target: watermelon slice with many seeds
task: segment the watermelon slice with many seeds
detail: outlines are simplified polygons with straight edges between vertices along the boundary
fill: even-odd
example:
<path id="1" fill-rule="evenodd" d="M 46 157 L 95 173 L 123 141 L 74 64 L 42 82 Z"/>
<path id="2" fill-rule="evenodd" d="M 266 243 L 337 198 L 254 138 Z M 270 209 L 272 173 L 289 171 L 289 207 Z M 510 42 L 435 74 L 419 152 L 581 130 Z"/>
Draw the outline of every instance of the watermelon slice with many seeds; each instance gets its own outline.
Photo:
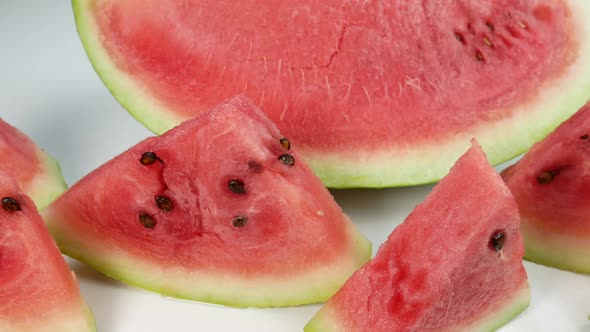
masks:
<path id="1" fill-rule="evenodd" d="M 76 280 L 51 237 L 32 200 L 21 191 L 15 180 L 4 172 L 0 172 L 0 331 L 13 332 L 80 332 L 95 331 L 94 319 L 82 297 Z"/>
<path id="2" fill-rule="evenodd" d="M 51 203 L 58 196 L 66 190 L 66 185 L 57 162 L 50 156 L 36 145 L 29 137 L 0 118 L 0 158 L 3 162 L 0 165 L 0 170 L 6 172 L 16 179 L 17 183 L 29 197 L 31 197 L 39 209 L 42 209 Z"/>
<path id="3" fill-rule="evenodd" d="M 288 140 L 281 135 L 274 124 L 246 97 L 236 97 L 218 106 L 210 112 L 184 123 L 161 136 L 147 139 L 97 169 L 78 182 L 43 212 L 51 231 L 64 253 L 89 264 L 101 272 L 131 284 L 176 297 L 236 306 L 288 306 L 327 300 L 357 268 L 370 259 L 371 245 L 357 230 L 321 182 L 304 163 Z"/>
<path id="4" fill-rule="evenodd" d="M 468 146 L 469 139 L 476 136 L 493 163 L 499 163 L 523 152 L 578 109 L 590 95 L 590 2 L 585 0 L 444 0 L 423 2 L 412 0 L 337 1 L 331 0 L 277 1 L 73 0 L 78 31 L 94 67 L 114 96 L 139 120 L 157 134 L 233 95 L 243 92 L 254 100 L 296 145 L 313 170 L 330 187 L 387 186 L 423 183 L 440 179 Z"/>
<path id="5" fill-rule="evenodd" d="M 522 261 L 524 249 L 519 227 L 520 220 L 516 203 L 500 177 L 490 165 L 480 147 L 475 142 L 473 147 L 457 162 L 448 175 L 436 186 L 423 203 L 416 208 L 401 225 L 396 228 L 379 250 L 375 258 L 354 274 L 339 291 L 306 326 L 305 331 L 369 331 L 374 332 L 409 331 L 490 331 L 500 327 L 529 306 L 530 291 Z"/>
<path id="6" fill-rule="evenodd" d="M 535 262 L 564 269 L 590 274 L 590 109 L 590 102 L 559 127 L 544 140 L 536 145 L 516 164 L 507 169 L 502 173 L 519 206 L 522 220 L 522 230 L 525 242 L 525 258 Z"/>

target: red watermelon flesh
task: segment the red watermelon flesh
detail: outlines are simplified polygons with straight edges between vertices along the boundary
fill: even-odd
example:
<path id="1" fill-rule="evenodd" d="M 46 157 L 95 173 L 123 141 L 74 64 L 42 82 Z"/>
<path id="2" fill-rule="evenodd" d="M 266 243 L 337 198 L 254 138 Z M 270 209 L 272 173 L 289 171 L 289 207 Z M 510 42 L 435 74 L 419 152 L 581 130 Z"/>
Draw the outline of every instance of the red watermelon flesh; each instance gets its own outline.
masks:
<path id="1" fill-rule="evenodd" d="M 0 118 L 0 159 L 4 161 L 0 165 L 0 170 L 9 174 L 15 178 L 18 184 L 29 197 L 31 197 L 40 210 L 53 201 L 59 195 L 66 190 L 66 185 L 63 178 L 58 164 L 55 160 L 42 150 L 28 137 L 16 128 L 7 123 Z"/>
<path id="2" fill-rule="evenodd" d="M 520 220 L 516 203 L 500 177 L 489 164 L 481 148 L 475 142 L 473 147 L 457 162 L 448 175 L 436 186 L 423 203 L 416 208 L 401 225 L 396 228 L 379 250 L 374 259 L 357 271 L 311 321 L 304 331 L 464 331 L 488 331 L 498 328 L 529 306 L 529 289 L 526 272 L 522 263 L 524 249 L 519 227 Z"/>
<path id="3" fill-rule="evenodd" d="M 539 263 L 584 273 L 590 273 L 590 114 L 590 103 L 588 103 L 573 116 L 561 125 L 543 141 L 537 144 L 515 165 L 504 171 L 503 175 L 519 206 L 522 220 L 522 229 L 526 247 L 525 258 Z"/>
<path id="4" fill-rule="evenodd" d="M 207 1 L 73 0 L 79 33 L 96 70 L 119 101 L 146 126 L 159 133 L 233 95 L 243 93 L 252 98 L 299 148 L 314 170 L 327 185 L 337 187 L 394 185 L 420 183 L 440 179 L 465 149 L 471 137 L 477 136 L 495 162 L 503 161 L 523 151 L 578 108 L 590 94 L 590 59 L 585 55 L 590 46 L 589 6 L 586 0 L 526 0 L 430 1 L 425 3 L 411 0 L 382 1 Z"/>
<path id="5" fill-rule="evenodd" d="M 94 321 L 88 308 L 81 296 L 76 279 L 68 267 L 37 211 L 35 204 L 20 189 L 13 178 L 0 171 L 0 326 L 0 331 L 23 332 L 74 332 L 95 331 Z"/>
<path id="6" fill-rule="evenodd" d="M 78 182 L 43 213 L 62 251 L 117 279 L 171 296 L 236 306 L 286 306 L 327 300 L 358 267 L 370 259 L 370 243 L 356 229 L 321 182 L 304 163 L 294 146 L 280 134 L 275 125 L 246 97 L 236 97 L 221 104 L 213 110 L 183 124 L 160 136 L 147 139 L 100 167 Z"/>

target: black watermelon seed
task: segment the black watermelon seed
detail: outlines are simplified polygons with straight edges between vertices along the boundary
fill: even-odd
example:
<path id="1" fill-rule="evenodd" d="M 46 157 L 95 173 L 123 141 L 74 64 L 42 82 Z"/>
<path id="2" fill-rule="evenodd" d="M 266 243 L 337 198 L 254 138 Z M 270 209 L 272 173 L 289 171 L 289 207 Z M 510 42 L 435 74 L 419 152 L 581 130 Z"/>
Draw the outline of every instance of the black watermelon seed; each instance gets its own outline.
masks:
<path id="1" fill-rule="evenodd" d="M 14 198 L 10 197 L 4 197 L 1 201 L 3 209 L 8 212 L 12 213 L 17 211 L 21 211 L 21 207 L 19 203 Z"/>
<path id="2" fill-rule="evenodd" d="M 173 204 L 170 199 L 164 196 L 158 196 L 155 198 L 155 202 L 158 208 L 163 211 L 168 212 L 172 211 L 173 209 Z"/>
<path id="3" fill-rule="evenodd" d="M 139 216 L 139 220 L 142 225 L 146 228 L 151 229 L 156 225 L 156 222 L 153 217 L 146 213 L 141 213 Z"/>
<path id="4" fill-rule="evenodd" d="M 233 218 L 232 223 L 233 227 L 237 228 L 241 228 L 245 226 L 248 220 L 249 219 L 245 216 L 237 216 Z"/>
<path id="5" fill-rule="evenodd" d="M 490 22 L 486 22 L 486 24 L 488 28 L 491 32 L 494 32 L 495 28 L 493 24 Z"/>
<path id="6" fill-rule="evenodd" d="M 459 32 L 455 32 L 455 37 L 460 43 L 465 45 L 466 43 L 464 36 L 460 33 Z"/>
<path id="7" fill-rule="evenodd" d="M 140 159 L 140 163 L 143 165 L 150 165 L 154 163 L 158 158 L 154 152 L 149 151 L 144 153 L 143 153 Z"/>
<path id="8" fill-rule="evenodd" d="M 554 178 L 557 173 L 552 171 L 547 171 L 540 173 L 537 177 L 537 182 L 540 184 L 548 184 L 552 182 Z"/>
<path id="9" fill-rule="evenodd" d="M 278 159 L 284 164 L 288 166 L 292 166 L 295 164 L 295 160 L 293 156 L 290 154 L 284 154 L 278 157 Z"/>
<path id="10" fill-rule="evenodd" d="M 238 179 L 233 179 L 228 182 L 228 187 L 232 192 L 240 195 L 244 195 L 246 194 L 246 190 L 244 182 Z"/>
<path id="11" fill-rule="evenodd" d="M 290 150 L 291 144 L 290 146 L 290 141 L 286 138 L 282 138 L 278 141 L 280 141 L 280 143 L 285 149 Z"/>
<path id="12" fill-rule="evenodd" d="M 477 60 L 484 63 L 485 59 L 482 52 L 478 50 L 477 50 L 475 54 Z"/>
<path id="13" fill-rule="evenodd" d="M 498 252 L 502 250 L 505 242 L 506 240 L 506 233 L 503 231 L 498 230 L 493 233 L 490 239 L 489 244 L 491 248 Z"/>
<path id="14" fill-rule="evenodd" d="M 251 159 L 248 163 L 248 166 L 251 171 L 255 173 L 261 173 L 263 169 L 263 167 L 259 162 L 252 160 Z"/>
<path id="15" fill-rule="evenodd" d="M 580 136 L 580 139 L 585 140 L 587 140 L 590 136 L 587 134 L 583 134 L 585 135 Z"/>

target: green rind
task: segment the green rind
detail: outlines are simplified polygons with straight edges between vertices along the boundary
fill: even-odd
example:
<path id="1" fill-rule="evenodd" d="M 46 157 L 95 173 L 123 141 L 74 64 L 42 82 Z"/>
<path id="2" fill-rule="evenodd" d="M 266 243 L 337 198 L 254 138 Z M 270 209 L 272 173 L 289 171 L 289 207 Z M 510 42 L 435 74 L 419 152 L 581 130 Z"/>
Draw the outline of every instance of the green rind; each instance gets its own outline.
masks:
<path id="1" fill-rule="evenodd" d="M 117 250 L 116 246 L 105 243 L 94 245 L 87 240 L 80 240 L 76 234 L 69 232 L 62 227 L 63 223 L 56 222 L 53 216 L 45 214 L 45 220 L 60 249 L 64 254 L 82 262 L 108 276 L 136 287 L 143 288 L 164 295 L 176 298 L 205 302 L 235 307 L 282 307 L 324 302 L 330 298 L 354 272 L 371 258 L 371 244 L 351 223 L 349 227 L 349 240 L 352 242 L 350 252 L 342 254 L 339 261 L 289 278 L 283 275 L 279 278 L 270 277 L 248 280 L 227 274 L 206 274 L 173 268 L 164 269 L 160 266 L 142 261 L 138 258 L 129 256 L 123 251 Z"/>
<path id="2" fill-rule="evenodd" d="M 72 0 L 72 4 L 78 32 L 86 52 L 94 69 L 105 85 L 110 92 L 117 100 L 137 121 L 156 134 L 162 134 L 179 123 L 187 119 L 177 117 L 165 111 L 165 107 L 157 100 L 153 98 L 146 92 L 124 72 L 119 69 L 101 45 L 99 37 L 101 34 L 97 29 L 93 21 L 90 6 L 93 0 Z"/>
<path id="3" fill-rule="evenodd" d="M 513 116 L 482 125 L 462 135 L 452 136 L 409 149 L 397 147 L 379 151 L 313 151 L 299 150 L 309 165 L 328 187 L 337 188 L 370 187 L 390 187 L 412 185 L 434 182 L 446 175 L 451 166 L 469 145 L 470 139 L 474 137 L 480 142 L 492 164 L 497 165 L 526 151 L 536 142 L 540 140 L 581 107 L 590 97 L 590 22 L 585 18 L 590 17 L 590 3 L 585 0 L 566 0 L 570 6 L 579 45 L 578 57 L 561 77 L 545 83 L 531 100 L 512 109 Z M 93 0 L 72 0 L 79 34 L 91 62 L 104 83 L 119 102 L 140 122 L 155 133 L 161 133 L 185 119 L 175 116 L 159 101 L 124 72 L 118 68 L 101 45 L 100 34 L 93 20 L 90 4 Z"/>
<path id="4" fill-rule="evenodd" d="M 527 282 L 514 296 L 512 300 L 502 307 L 499 311 L 491 313 L 473 324 L 466 326 L 458 326 L 447 330 L 458 331 L 480 332 L 494 331 L 500 328 L 518 316 L 530 306 L 530 287 Z M 337 313 L 333 313 L 328 306 L 325 306 L 312 318 L 304 328 L 304 332 L 342 332 L 344 331 L 351 332 L 339 323 Z"/>
<path id="5" fill-rule="evenodd" d="M 35 203 L 38 209 L 41 210 L 49 205 L 67 189 L 67 185 L 64 179 L 58 162 L 43 150 L 38 149 L 37 153 L 41 166 L 42 172 L 38 174 L 24 190 L 27 194 Z"/>
<path id="6" fill-rule="evenodd" d="M 14 322 L 7 324 L 6 322 L 2 323 L 2 317 L 0 317 L 0 331 L 21 332 L 97 332 L 95 319 L 89 307 L 86 303 L 84 303 L 81 311 L 73 310 L 75 311 L 70 313 L 60 312 L 57 313 L 59 317 L 55 319 L 36 322 L 33 316 L 32 318 L 24 324 L 31 325 L 37 325 L 33 327 L 27 326 L 16 326 Z"/>
<path id="7" fill-rule="evenodd" d="M 529 222 L 523 221 L 522 230 L 525 246 L 525 254 L 524 258 L 532 262 L 552 267 L 577 273 L 590 274 L 590 241 L 586 238 L 581 238 L 559 234 L 555 232 L 543 232 L 536 227 L 534 222 Z"/>

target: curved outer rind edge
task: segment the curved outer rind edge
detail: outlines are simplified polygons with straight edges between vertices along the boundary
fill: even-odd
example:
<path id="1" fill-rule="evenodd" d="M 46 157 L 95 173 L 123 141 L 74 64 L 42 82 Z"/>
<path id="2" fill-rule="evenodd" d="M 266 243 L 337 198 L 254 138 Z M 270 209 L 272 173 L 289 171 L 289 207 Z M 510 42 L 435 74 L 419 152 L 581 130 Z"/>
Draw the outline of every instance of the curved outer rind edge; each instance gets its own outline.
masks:
<path id="1" fill-rule="evenodd" d="M 497 312 L 493 312 L 481 319 L 467 326 L 455 326 L 452 331 L 486 332 L 496 330 L 513 320 L 528 308 L 530 304 L 530 287 L 527 281 L 519 290 L 518 290 L 510 301 L 500 308 Z M 304 328 L 304 332 L 338 332 L 347 330 L 344 327 L 339 325 L 338 318 L 331 310 L 330 306 L 325 306 L 312 318 Z"/>
<path id="2" fill-rule="evenodd" d="M 390 187 L 422 184 L 437 181 L 447 174 L 451 166 L 469 146 L 471 138 L 475 137 L 482 146 L 492 164 L 497 165 L 526 151 L 579 109 L 590 97 L 590 22 L 585 18 L 590 17 L 590 2 L 583 0 L 567 0 L 579 40 L 579 56 L 562 76 L 543 85 L 535 98 L 512 109 L 514 116 L 485 124 L 461 135 L 437 140 L 435 144 L 416 145 L 411 149 L 392 149 L 377 151 L 309 151 L 300 146 L 300 153 L 309 165 L 326 186 L 334 188 L 374 187 Z M 155 133 L 160 134 L 185 119 L 170 114 L 162 104 L 118 68 L 101 45 L 100 34 L 94 21 L 90 6 L 93 0 L 72 0 L 79 35 L 94 68 L 112 94 L 137 120 Z"/>
<path id="3" fill-rule="evenodd" d="M 549 231 L 543 232 L 537 227 L 535 222 L 523 220 L 521 228 L 523 235 L 525 247 L 525 253 L 524 258 L 529 261 L 551 267 L 583 274 L 590 274 L 590 243 L 587 238 L 561 234 Z"/>
<path id="4" fill-rule="evenodd" d="M 96 270 L 110 277 L 124 282 L 136 287 L 146 289 L 167 296 L 235 307 L 282 307 L 324 302 L 334 294 L 354 272 L 370 259 L 372 251 L 371 244 L 351 223 L 347 226 L 350 244 L 350 252 L 342 255 L 332 264 L 327 264 L 320 269 L 311 270 L 289 279 L 283 275 L 278 279 L 270 277 L 247 280 L 239 277 L 233 277 L 226 273 L 207 274 L 171 268 L 165 270 L 154 264 L 149 264 L 129 255 L 114 244 L 103 243 L 102 251 L 83 249 L 88 246 L 88 239 L 81 244 L 75 234 L 68 232 L 50 209 L 41 212 L 62 253 L 86 264 Z M 94 249 L 100 247 L 94 244 Z"/>

